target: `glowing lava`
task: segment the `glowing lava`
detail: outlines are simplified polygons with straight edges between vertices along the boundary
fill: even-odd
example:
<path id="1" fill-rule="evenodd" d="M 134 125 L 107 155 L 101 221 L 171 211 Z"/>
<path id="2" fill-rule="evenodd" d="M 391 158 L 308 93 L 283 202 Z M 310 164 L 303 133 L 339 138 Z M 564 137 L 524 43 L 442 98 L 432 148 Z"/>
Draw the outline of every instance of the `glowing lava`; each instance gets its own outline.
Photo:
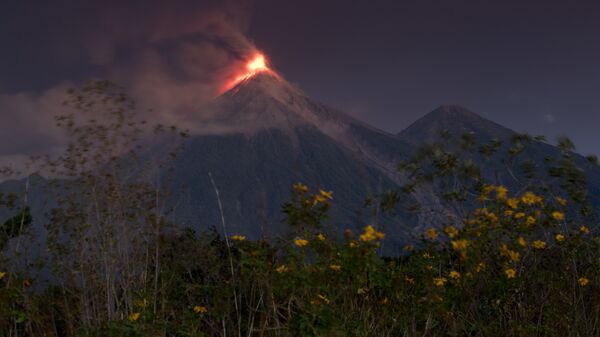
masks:
<path id="1" fill-rule="evenodd" d="M 258 54 L 254 59 L 248 62 L 247 67 L 248 70 L 250 74 L 250 76 L 258 72 L 268 70 L 268 68 L 265 61 L 264 55 L 260 54 Z"/>
<path id="2" fill-rule="evenodd" d="M 239 75 L 235 76 L 233 80 L 229 81 L 221 90 L 223 92 L 228 90 L 232 88 L 239 83 L 259 73 L 264 72 L 269 72 L 275 74 L 267 65 L 267 61 L 264 55 L 260 53 L 256 53 L 246 64 L 244 70 L 238 72 Z"/>

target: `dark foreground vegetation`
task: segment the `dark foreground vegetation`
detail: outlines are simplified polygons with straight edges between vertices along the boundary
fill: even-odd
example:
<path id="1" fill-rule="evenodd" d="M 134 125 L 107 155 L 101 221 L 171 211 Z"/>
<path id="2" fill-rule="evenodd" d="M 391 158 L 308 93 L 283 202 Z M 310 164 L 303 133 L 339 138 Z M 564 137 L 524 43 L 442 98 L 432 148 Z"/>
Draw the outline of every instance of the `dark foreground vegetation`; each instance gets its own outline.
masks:
<path id="1" fill-rule="evenodd" d="M 57 119 L 73 139 L 63 157 L 45 161 L 44 168 L 58 177 L 47 193 L 56 201 L 46 226 L 48 234 L 44 265 L 19 265 L 25 255 L 22 242 L 33 222 L 26 198 L 2 196 L 2 204 L 14 214 L 0 228 L 0 239 L 4 252 L 0 266 L 0 336 L 596 336 L 600 335 L 600 239 L 597 235 L 595 211 L 586 194 L 585 177 L 566 139 L 559 144 L 560 155 L 542 174 L 523 164 L 517 172 L 518 156 L 530 140 L 524 136 L 516 138 L 505 149 L 496 142 L 477 147 L 468 134 L 447 149 L 439 145 L 428 146 L 400 167 L 408 182 L 401 190 L 370 198 L 367 204 L 391 213 L 397 206 L 419 211 L 419 206 L 406 197 L 425 184 L 436 188 L 447 211 L 434 226 L 424 228 L 418 240 L 405 246 L 403 256 L 385 258 L 379 254 L 386 233 L 375 225 L 366 224 L 360 232 L 345 231 L 342 236 L 324 229 L 330 204 L 334 202 L 334 193 L 296 183 L 282 209 L 291 234 L 276 241 L 250 241 L 238 233 L 228 233 L 225 218 L 218 232 L 195 233 L 170 223 L 168 161 L 156 163 L 141 155 L 137 143 L 143 137 L 145 123 L 134 121 L 134 105 L 110 83 L 96 82 L 71 93 L 67 104 L 80 113 L 104 114 L 103 122 L 78 119 L 78 114 L 67 114 Z M 504 156 L 511 183 L 500 184 L 498 175 L 486 175 L 472 161 L 473 152 L 483 157 Z M 54 277 L 51 283 L 40 287 L 35 268 L 48 270 Z M 158 127 L 154 137 L 177 138 L 186 134 Z M 176 145 L 170 153 L 177 155 Z"/>

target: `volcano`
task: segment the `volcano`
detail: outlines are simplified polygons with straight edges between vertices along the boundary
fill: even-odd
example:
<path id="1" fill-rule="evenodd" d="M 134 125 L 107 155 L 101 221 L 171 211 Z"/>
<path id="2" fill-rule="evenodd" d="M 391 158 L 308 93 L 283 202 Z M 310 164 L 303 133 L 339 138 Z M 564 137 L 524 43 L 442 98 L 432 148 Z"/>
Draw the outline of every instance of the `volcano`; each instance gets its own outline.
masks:
<path id="1" fill-rule="evenodd" d="M 197 229 L 205 229 L 212 226 L 219 228 L 220 218 L 216 197 L 207 173 L 212 175 L 219 190 L 229 231 L 245 235 L 250 238 L 271 237 L 285 233 L 287 229 L 282 223 L 281 203 L 289 199 L 291 186 L 300 181 L 315 189 L 322 188 L 335 191 L 331 217 L 331 230 L 359 228 L 376 221 L 389 232 L 388 239 L 399 242 L 408 236 L 416 221 L 415 217 L 406 213 L 401 216 L 374 219 L 370 210 L 364 207 L 366 198 L 399 187 L 395 164 L 411 151 L 412 146 L 393 135 L 369 126 L 341 112 L 316 102 L 280 76 L 270 72 L 262 72 L 243 80 L 216 99 L 211 109 L 218 111 L 217 117 L 209 123 L 221 133 L 197 135 L 190 139 L 175 166 L 179 185 L 186 186 L 187 194 L 177 202 L 178 221 Z"/>

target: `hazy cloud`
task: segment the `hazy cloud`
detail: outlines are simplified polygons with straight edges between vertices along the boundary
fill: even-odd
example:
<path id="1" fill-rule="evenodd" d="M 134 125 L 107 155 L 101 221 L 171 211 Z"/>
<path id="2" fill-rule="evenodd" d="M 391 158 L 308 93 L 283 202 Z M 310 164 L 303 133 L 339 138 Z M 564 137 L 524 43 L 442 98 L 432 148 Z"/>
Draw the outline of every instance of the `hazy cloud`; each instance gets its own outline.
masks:
<path id="1" fill-rule="evenodd" d="M 254 5 L 253 1 L 192 1 L 183 0 L 170 2 L 158 1 L 94 1 L 84 4 L 60 0 L 56 6 L 64 5 L 71 9 L 66 14 L 50 9 L 44 20 L 57 23 L 54 31 L 37 31 L 42 40 L 56 41 L 46 48 L 49 55 L 74 58 L 74 54 L 82 60 L 81 68 L 89 69 L 89 73 L 83 74 L 80 79 L 62 78 L 63 81 L 77 82 L 84 78 L 104 78 L 112 80 L 125 87 L 142 111 L 153 110 L 145 118 L 154 122 L 177 124 L 189 120 L 190 114 L 209 113 L 201 107 L 219 93 L 219 89 L 235 75 L 235 69 L 241 67 L 248 54 L 254 51 L 254 46 L 244 35 L 250 24 Z M 54 127 L 53 116 L 65 109 L 61 105 L 69 85 L 62 83 L 38 92 L 0 92 L 0 163 L 12 162 L 26 154 L 40 154 L 55 151 L 64 143 L 59 130 Z M 80 23 L 73 25 L 62 16 L 77 17 Z M 14 25 L 28 25 L 25 21 Z"/>
<path id="2" fill-rule="evenodd" d="M 55 127 L 54 116 L 64 112 L 65 108 L 62 106 L 68 86 L 64 83 L 39 94 L 30 93 L 6 94 L 0 94 L 0 166 L 20 166 L 30 154 L 37 156 L 53 153 L 64 144 L 64 138 L 59 129 Z"/>

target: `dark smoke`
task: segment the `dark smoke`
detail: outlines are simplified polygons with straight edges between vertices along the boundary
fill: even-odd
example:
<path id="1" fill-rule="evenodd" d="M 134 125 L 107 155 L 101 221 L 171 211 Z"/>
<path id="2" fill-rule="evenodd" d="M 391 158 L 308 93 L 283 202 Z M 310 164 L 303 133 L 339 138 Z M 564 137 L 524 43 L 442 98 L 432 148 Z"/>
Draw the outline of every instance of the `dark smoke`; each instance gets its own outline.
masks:
<path id="1" fill-rule="evenodd" d="M 246 59 L 256 48 L 245 36 L 251 21 L 254 5 L 253 1 L 101 1 L 95 0 L 85 2 L 63 1 L 54 2 L 44 10 L 37 7 L 40 21 L 51 25 L 42 25 L 32 34 L 39 37 L 40 44 L 31 50 L 36 53 L 45 53 L 48 57 L 48 64 L 73 62 L 76 67 L 89 70 L 75 78 L 57 77 L 52 86 L 33 92 L 0 92 L 0 164 L 15 163 L 32 154 L 45 154 L 59 150 L 64 142 L 60 130 L 53 127 L 53 116 L 65 109 L 60 105 L 69 86 L 77 85 L 87 78 L 106 78 L 125 87 L 145 115 L 144 119 L 155 123 L 174 124 L 190 128 L 186 123 L 190 116 L 204 114 L 209 120 L 211 112 L 203 107 L 218 94 L 218 89 L 233 76 L 233 72 L 244 64 Z M 15 21 L 13 29 L 18 29 L 20 24 Z M 40 78 L 47 74 L 39 73 Z"/>

